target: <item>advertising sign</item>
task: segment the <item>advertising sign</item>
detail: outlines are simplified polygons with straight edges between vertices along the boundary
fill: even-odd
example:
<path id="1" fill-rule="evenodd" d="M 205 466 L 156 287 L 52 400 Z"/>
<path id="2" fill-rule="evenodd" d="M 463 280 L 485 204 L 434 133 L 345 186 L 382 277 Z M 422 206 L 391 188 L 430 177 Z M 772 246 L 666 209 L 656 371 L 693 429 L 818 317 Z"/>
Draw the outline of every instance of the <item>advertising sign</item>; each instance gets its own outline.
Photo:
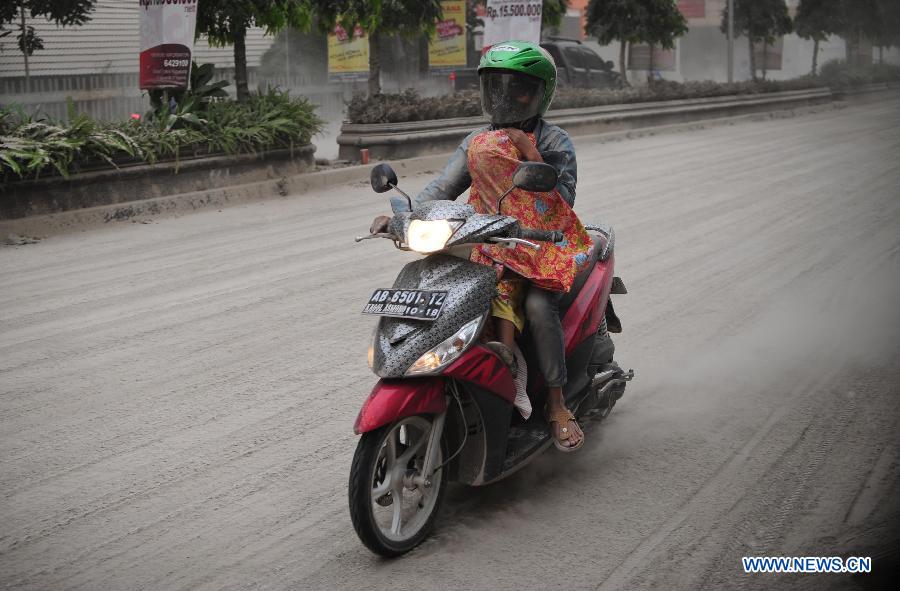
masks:
<path id="1" fill-rule="evenodd" d="M 436 30 L 429 44 L 429 65 L 432 70 L 446 70 L 459 68 L 467 66 L 466 19 L 466 0 L 445 0 L 441 2 L 443 19 L 436 23 Z"/>
<path id="2" fill-rule="evenodd" d="M 140 17 L 140 52 L 139 80 L 141 89 L 168 88 L 187 88 L 189 81 L 196 24 L 197 0 L 138 0 Z"/>
<path id="3" fill-rule="evenodd" d="M 628 65 L 628 70 L 649 70 L 651 66 L 651 46 L 644 44 L 634 44 L 629 46 Z M 654 71 L 674 71 L 676 68 L 676 50 L 666 50 L 655 46 L 652 51 L 652 63 Z"/>
<path id="4" fill-rule="evenodd" d="M 329 81 L 344 81 L 367 80 L 369 71 L 369 51 L 368 40 L 360 26 L 356 26 L 351 35 L 344 29 L 338 25 L 328 36 L 328 75 Z"/>
<path id="5" fill-rule="evenodd" d="M 701 18 L 705 18 L 706 14 L 706 0 L 677 0 L 677 6 L 685 18 L 692 19 Z"/>
<path id="6" fill-rule="evenodd" d="M 777 37 L 773 43 L 754 42 L 754 48 L 756 67 L 760 70 L 764 69 L 769 70 L 782 70 L 783 41 L 783 37 Z"/>
<path id="7" fill-rule="evenodd" d="M 484 21 L 484 49 L 488 48 L 498 43 L 511 40 L 524 41 L 537 43 L 540 41 L 542 0 L 487 0 Z"/>

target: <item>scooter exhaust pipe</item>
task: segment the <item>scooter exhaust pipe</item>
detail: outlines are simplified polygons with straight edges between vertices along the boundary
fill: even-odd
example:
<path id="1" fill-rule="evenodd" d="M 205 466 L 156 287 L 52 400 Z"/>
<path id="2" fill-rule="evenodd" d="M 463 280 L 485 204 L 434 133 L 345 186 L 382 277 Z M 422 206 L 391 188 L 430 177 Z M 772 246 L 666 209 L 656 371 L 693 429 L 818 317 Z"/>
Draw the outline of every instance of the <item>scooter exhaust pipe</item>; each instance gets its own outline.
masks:
<path id="1" fill-rule="evenodd" d="M 592 380 L 590 388 L 595 391 L 592 394 L 594 401 L 593 407 L 587 412 L 587 417 L 599 416 L 600 419 L 606 418 L 610 413 L 617 400 L 621 397 L 621 393 L 615 397 L 611 391 L 614 387 L 626 384 L 634 378 L 634 370 L 629 370 L 623 373 L 621 369 L 610 369 L 600 373 Z"/>
<path id="2" fill-rule="evenodd" d="M 622 372 L 622 370 L 611 369 L 599 373 L 593 378 L 590 387 L 595 388 L 602 385 L 602 387 L 597 394 L 603 393 L 614 385 L 627 383 L 634 378 L 634 372 L 632 368 L 626 372 Z"/>

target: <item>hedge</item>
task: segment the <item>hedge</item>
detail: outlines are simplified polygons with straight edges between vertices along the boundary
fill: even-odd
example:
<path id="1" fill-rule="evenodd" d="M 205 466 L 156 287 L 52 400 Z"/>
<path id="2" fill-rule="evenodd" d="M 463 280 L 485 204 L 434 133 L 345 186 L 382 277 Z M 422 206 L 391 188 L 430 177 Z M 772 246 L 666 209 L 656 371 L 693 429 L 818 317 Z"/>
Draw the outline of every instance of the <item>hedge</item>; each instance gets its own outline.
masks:
<path id="1" fill-rule="evenodd" d="M 718 83 L 710 81 L 680 83 L 671 81 L 654 81 L 646 86 L 614 90 L 564 88 L 558 89 L 550 111 L 566 109 L 621 104 L 779 92 L 830 86 L 836 90 L 879 82 L 900 81 L 900 66 L 878 65 L 865 68 L 848 68 L 844 62 L 830 62 L 823 65 L 819 77 L 806 76 L 789 80 L 763 80 L 728 83 Z M 398 94 L 380 94 L 370 98 L 359 96 L 353 98 L 348 106 L 347 120 L 353 124 L 395 123 L 482 115 L 478 91 L 468 91 L 440 97 L 422 97 L 414 90 L 408 89 Z"/>
<path id="2" fill-rule="evenodd" d="M 84 114 L 75 113 L 71 103 L 68 124 L 26 113 L 16 106 L 0 109 L 0 180 L 5 181 L 57 173 L 65 177 L 74 172 L 139 163 L 145 163 L 218 154 L 256 153 L 308 144 L 314 134 L 321 130 L 323 123 L 315 114 L 315 106 L 303 97 L 290 97 L 287 92 L 272 89 L 242 102 L 219 101 L 202 104 L 187 100 L 172 109 L 167 104 L 160 110 L 125 122 L 101 123 Z"/>

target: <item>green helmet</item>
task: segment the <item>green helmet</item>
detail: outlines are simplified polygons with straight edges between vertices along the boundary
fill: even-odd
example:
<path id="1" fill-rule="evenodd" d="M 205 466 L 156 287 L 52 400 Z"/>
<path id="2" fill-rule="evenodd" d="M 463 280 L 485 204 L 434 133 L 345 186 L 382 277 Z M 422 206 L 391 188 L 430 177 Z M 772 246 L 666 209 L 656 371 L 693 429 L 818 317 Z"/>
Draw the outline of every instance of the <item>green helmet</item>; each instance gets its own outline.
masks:
<path id="1" fill-rule="evenodd" d="M 518 123 L 539 115 L 545 114 L 555 93 L 557 74 L 555 63 L 548 52 L 535 43 L 518 41 L 507 41 L 492 46 L 482 57 L 478 70 L 481 86 L 482 105 L 485 113 L 495 125 Z"/>

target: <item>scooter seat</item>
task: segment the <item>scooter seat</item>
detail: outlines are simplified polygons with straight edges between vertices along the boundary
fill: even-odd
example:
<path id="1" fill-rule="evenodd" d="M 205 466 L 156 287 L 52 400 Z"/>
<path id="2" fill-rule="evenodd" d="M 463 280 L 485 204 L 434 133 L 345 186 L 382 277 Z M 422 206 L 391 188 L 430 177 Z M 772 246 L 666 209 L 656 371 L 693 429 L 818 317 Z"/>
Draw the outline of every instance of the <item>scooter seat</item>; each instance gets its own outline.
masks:
<path id="1" fill-rule="evenodd" d="M 594 245 L 590 253 L 590 258 L 589 262 L 582 271 L 577 274 L 570 290 L 561 297 L 559 304 L 559 312 L 561 319 L 574 301 L 584 285 L 600 255 L 608 238 L 592 234 L 591 237 L 593 241 Z"/>

